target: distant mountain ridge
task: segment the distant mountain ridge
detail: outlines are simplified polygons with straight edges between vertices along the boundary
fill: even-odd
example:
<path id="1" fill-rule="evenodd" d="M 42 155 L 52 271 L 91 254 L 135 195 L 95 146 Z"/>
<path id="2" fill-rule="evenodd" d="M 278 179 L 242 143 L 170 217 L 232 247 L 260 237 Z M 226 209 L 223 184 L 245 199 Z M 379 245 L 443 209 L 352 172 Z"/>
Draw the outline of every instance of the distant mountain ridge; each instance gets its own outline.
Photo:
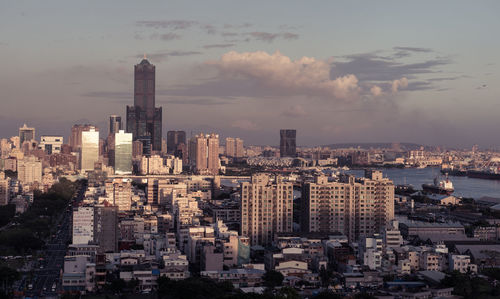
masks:
<path id="1" fill-rule="evenodd" d="M 400 150 L 418 150 L 422 147 L 424 147 L 424 150 L 432 150 L 436 148 L 434 146 L 430 146 L 413 143 L 337 143 L 333 144 L 323 145 L 323 147 L 328 147 L 332 149 L 349 148 L 353 148 L 368 149 L 372 148 L 385 149 L 391 149 L 395 148 L 395 144 Z"/>

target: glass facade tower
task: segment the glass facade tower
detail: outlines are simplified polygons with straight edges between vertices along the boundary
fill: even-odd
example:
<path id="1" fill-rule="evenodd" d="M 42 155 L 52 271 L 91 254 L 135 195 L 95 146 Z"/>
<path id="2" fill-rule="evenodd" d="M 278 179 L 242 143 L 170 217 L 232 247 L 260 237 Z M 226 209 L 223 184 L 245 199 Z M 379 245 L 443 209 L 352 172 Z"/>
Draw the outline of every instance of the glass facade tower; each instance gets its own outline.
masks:
<path id="1" fill-rule="evenodd" d="M 280 131 L 280 156 L 283 157 L 296 157 L 296 130 L 290 129 L 283 129 L 281 130 Z"/>
<path id="2" fill-rule="evenodd" d="M 95 164 L 99 159 L 99 133 L 93 126 L 87 131 L 83 131 L 81 134 L 82 138 L 80 152 L 80 167 L 81 171 L 93 171 Z"/>
<path id="3" fill-rule="evenodd" d="M 132 143 L 133 138 L 132 133 L 126 133 L 122 130 L 119 130 L 119 132 L 115 133 L 115 139 L 114 137 L 115 142 L 114 153 L 114 164 L 115 174 L 132 174 Z"/>

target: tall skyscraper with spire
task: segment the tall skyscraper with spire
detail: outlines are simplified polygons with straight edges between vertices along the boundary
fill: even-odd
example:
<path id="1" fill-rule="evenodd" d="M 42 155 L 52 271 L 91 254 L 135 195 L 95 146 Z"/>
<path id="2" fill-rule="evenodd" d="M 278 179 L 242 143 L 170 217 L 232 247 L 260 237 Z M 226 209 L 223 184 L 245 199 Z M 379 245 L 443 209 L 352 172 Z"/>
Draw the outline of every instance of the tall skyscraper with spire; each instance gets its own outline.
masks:
<path id="1" fill-rule="evenodd" d="M 162 107 L 155 107 L 155 66 L 149 62 L 145 56 L 143 60 L 134 67 L 134 106 L 127 106 L 126 116 L 127 118 L 127 132 L 132 133 L 134 141 L 138 140 L 144 143 L 143 151 L 145 155 L 151 154 L 151 151 L 161 151 L 162 141 Z"/>

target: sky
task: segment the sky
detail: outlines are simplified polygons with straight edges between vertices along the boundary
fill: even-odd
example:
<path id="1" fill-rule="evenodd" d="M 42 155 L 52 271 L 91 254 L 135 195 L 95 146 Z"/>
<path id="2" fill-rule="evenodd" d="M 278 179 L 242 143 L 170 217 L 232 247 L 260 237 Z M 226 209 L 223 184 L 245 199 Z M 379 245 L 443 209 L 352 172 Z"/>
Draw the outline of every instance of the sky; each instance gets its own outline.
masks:
<path id="1" fill-rule="evenodd" d="M 133 105 L 133 68 L 145 54 L 156 67 L 156 104 L 163 107 L 163 130 L 185 130 L 187 134 L 216 132 L 224 137 L 241 137 L 248 144 L 279 145 L 279 129 L 292 128 L 297 130 L 297 145 L 308 146 L 353 142 L 412 142 L 430 145 L 469 147 L 475 143 L 483 147 L 499 147 L 500 109 L 500 55 L 500 1 L 494 1 L 247 1 L 66 1 L 2 1 L 0 6 L 0 138 L 13 136 L 24 123 L 36 127 L 37 135 L 69 135 L 71 126 L 76 123 L 93 123 L 106 133 L 109 115 L 121 114 L 125 123 L 125 105 Z"/>

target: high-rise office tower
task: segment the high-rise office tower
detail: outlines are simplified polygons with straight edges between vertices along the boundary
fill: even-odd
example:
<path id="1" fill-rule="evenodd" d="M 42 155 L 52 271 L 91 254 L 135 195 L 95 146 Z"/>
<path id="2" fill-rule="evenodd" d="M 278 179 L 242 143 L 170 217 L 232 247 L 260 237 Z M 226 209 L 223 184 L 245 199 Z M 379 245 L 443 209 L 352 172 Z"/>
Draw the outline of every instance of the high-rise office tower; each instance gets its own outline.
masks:
<path id="1" fill-rule="evenodd" d="M 253 175 L 250 182 L 242 182 L 241 187 L 241 234 L 250 238 L 251 245 L 268 245 L 272 243 L 275 233 L 284 232 L 292 232 L 293 210 L 293 184 L 288 182 L 283 182 L 281 176 L 275 176 L 274 179 L 268 174 Z"/>
<path id="2" fill-rule="evenodd" d="M 168 131 L 167 134 L 167 153 L 170 154 L 175 154 L 176 150 L 177 150 L 179 145 L 182 144 L 186 144 L 186 135 L 185 131 Z"/>
<path id="3" fill-rule="evenodd" d="M 191 138 L 189 146 L 189 161 L 190 165 L 196 173 L 201 173 L 205 172 L 208 168 L 207 163 L 207 140 L 204 134 L 200 133 L 201 134 L 195 136 Z"/>
<path id="4" fill-rule="evenodd" d="M 296 157 L 296 130 L 287 129 L 283 129 L 281 130 L 280 131 L 280 156 L 283 157 Z"/>
<path id="5" fill-rule="evenodd" d="M 141 62 L 134 67 L 134 106 L 127 106 L 127 132 L 132 133 L 134 141 L 138 140 L 142 141 L 144 145 L 143 150 L 144 154 L 150 155 L 152 151 L 161 151 L 162 137 L 162 107 L 155 108 L 155 66 L 150 63 L 145 57 Z"/>
<path id="6" fill-rule="evenodd" d="M 113 134 L 118 133 L 121 129 L 122 131 L 122 125 L 121 116 L 113 115 L 111 115 L 109 121 L 110 121 L 109 126 L 109 134 Z"/>
<path id="7" fill-rule="evenodd" d="M 26 123 L 25 125 L 24 123 L 23 127 L 19 128 L 19 133 L 20 143 L 20 147 L 26 141 L 30 141 L 35 140 L 35 128 L 27 127 Z"/>
<path id="8" fill-rule="evenodd" d="M 115 133 L 114 136 L 113 163 L 115 174 L 132 174 L 132 133 L 126 133 L 122 130 L 119 130 L 119 132 Z"/>
<path id="9" fill-rule="evenodd" d="M 225 152 L 226 156 L 238 158 L 243 157 L 244 153 L 243 140 L 239 138 L 233 138 L 230 137 L 226 138 Z"/>
<path id="10" fill-rule="evenodd" d="M 364 178 L 356 178 L 352 176 L 345 176 L 338 182 L 328 182 L 327 177 L 320 176 L 312 183 L 305 183 L 302 189 L 301 228 L 303 232 L 322 232 L 326 233 L 337 232 L 345 234 L 352 243 L 363 237 L 368 237 L 376 233 L 382 232 L 394 217 L 394 183 L 387 178 L 383 178 L 381 172 L 367 172 Z"/>
<path id="11" fill-rule="evenodd" d="M 236 158 L 240 158 L 244 156 L 244 144 L 242 139 L 238 138 L 236 138 L 235 141 L 235 156 Z"/>
<path id="12" fill-rule="evenodd" d="M 229 157 L 234 157 L 235 155 L 235 139 L 230 137 L 229 137 L 224 141 L 226 142 L 225 147 L 225 155 Z"/>
<path id="13" fill-rule="evenodd" d="M 98 128 L 93 126 L 89 124 L 76 124 L 72 126 L 71 133 L 69 140 L 69 145 L 71 146 L 71 150 L 74 152 L 79 152 L 81 147 L 82 136 L 82 132 L 90 130 L 90 128 L 94 128 L 96 132 L 97 130 L 98 132 Z"/>
<path id="14" fill-rule="evenodd" d="M 100 144 L 99 136 L 99 132 L 95 130 L 92 126 L 88 131 L 82 131 L 81 134 L 80 160 L 80 171 L 93 171 L 96 162 L 98 162 L 99 156 L 99 142 Z"/>
<path id="15" fill-rule="evenodd" d="M 219 135 L 211 133 L 207 138 L 207 145 L 208 149 L 207 154 L 207 163 L 208 173 L 212 175 L 215 175 L 219 174 L 220 163 L 219 158 Z"/>
<path id="16" fill-rule="evenodd" d="M 203 174 L 218 175 L 220 166 L 219 155 L 219 135 L 215 134 L 205 135 L 200 133 L 199 135 L 195 135 L 190 141 L 189 148 L 189 163 L 196 173 Z"/>

